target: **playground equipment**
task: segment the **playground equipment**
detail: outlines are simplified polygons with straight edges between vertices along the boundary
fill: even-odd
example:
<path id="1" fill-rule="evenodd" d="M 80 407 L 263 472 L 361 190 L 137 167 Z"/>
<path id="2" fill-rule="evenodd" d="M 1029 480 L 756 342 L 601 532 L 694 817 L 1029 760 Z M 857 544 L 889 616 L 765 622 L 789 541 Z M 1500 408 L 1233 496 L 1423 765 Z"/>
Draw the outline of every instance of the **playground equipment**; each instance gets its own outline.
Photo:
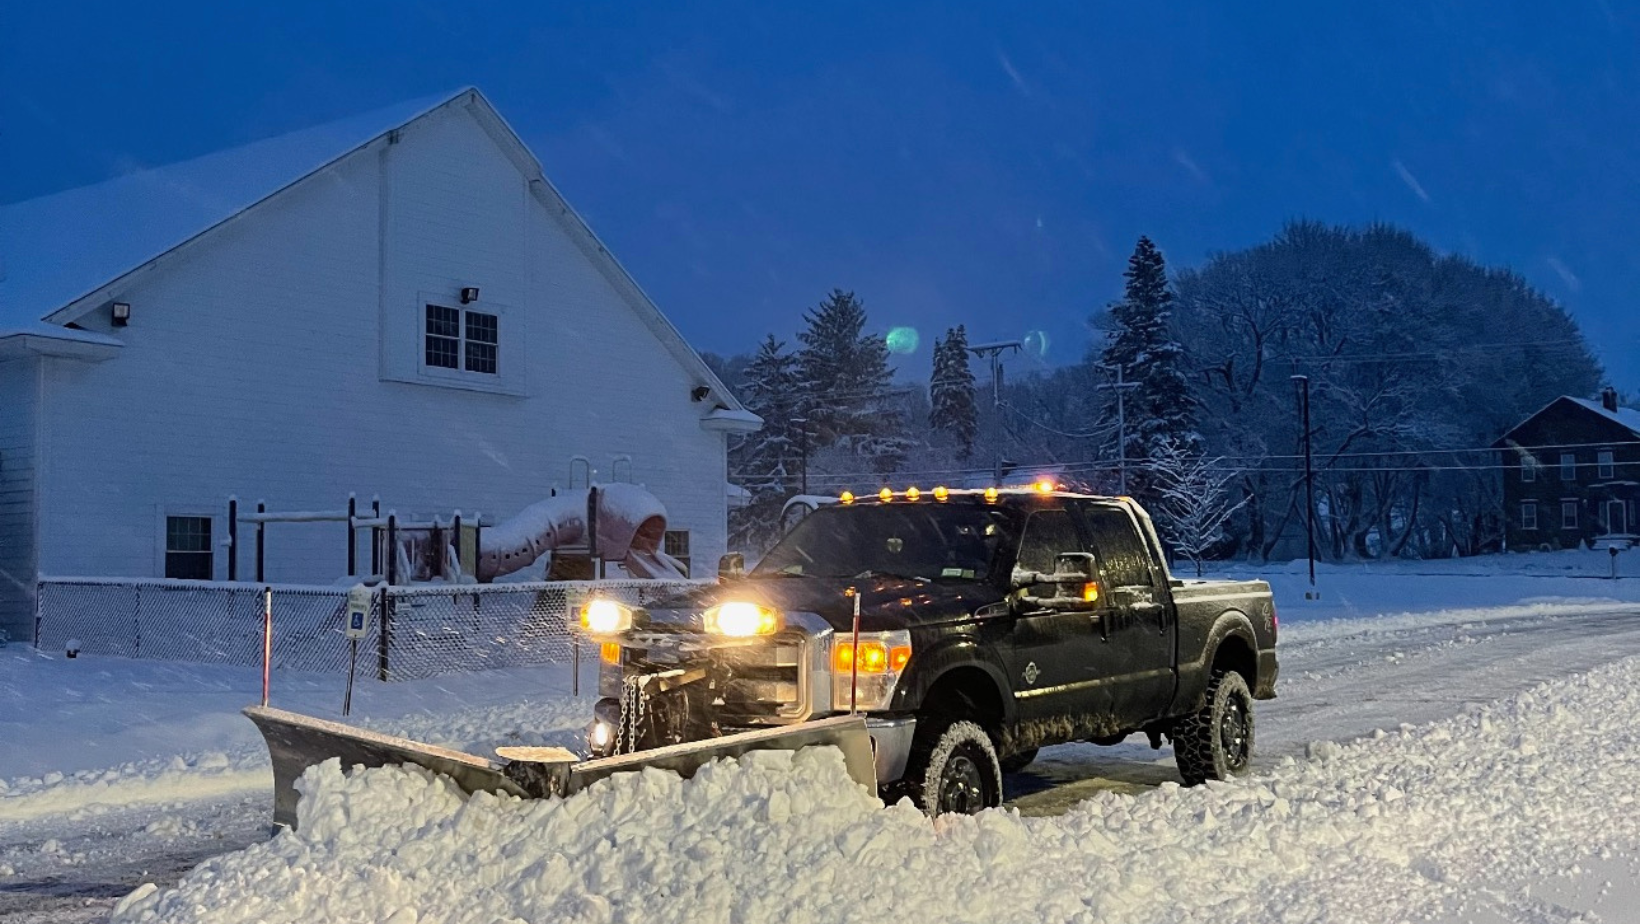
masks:
<path id="1" fill-rule="evenodd" d="M 686 565 L 665 553 L 666 511 L 664 504 L 644 487 L 632 483 L 590 484 L 590 466 L 585 466 L 588 484 L 559 491 L 499 523 L 456 512 L 447 520 L 408 521 L 390 510 L 384 517 L 378 497 L 363 511 L 352 494 L 345 510 L 272 511 L 259 501 L 254 512 L 241 510 L 237 498 L 228 499 L 228 579 L 239 580 L 239 541 L 242 525 L 254 526 L 255 581 L 266 581 L 266 534 L 269 523 L 344 523 L 347 528 L 347 576 L 393 585 L 430 582 L 485 583 L 524 570 L 550 554 L 549 580 L 579 580 L 605 578 L 608 563 L 619 564 L 631 578 L 678 579 L 687 577 Z M 371 570 L 360 576 L 357 556 L 359 530 L 370 530 Z M 629 475 L 631 461 L 622 456 L 613 467 L 618 474 L 623 461 Z M 578 470 L 572 461 L 572 484 Z"/>

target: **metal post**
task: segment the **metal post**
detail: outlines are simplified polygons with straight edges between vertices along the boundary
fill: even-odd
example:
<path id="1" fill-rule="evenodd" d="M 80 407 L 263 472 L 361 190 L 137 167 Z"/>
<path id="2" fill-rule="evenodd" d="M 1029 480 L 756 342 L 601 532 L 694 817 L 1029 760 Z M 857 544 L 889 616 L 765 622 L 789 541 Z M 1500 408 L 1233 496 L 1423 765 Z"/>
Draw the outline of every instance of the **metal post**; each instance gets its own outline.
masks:
<path id="1" fill-rule="evenodd" d="M 586 533 L 588 545 L 589 556 L 593 569 L 593 580 L 600 580 L 603 576 L 602 562 L 598 555 L 597 512 L 599 489 L 595 486 L 589 486 L 587 506 L 587 520 Z"/>
<path id="2" fill-rule="evenodd" d="M 389 588 L 384 584 L 380 590 L 380 599 L 378 605 L 378 680 L 385 682 L 388 678 L 389 666 L 390 635 L 391 619 Z"/>
<path id="3" fill-rule="evenodd" d="M 861 616 L 861 596 L 857 588 L 851 588 L 851 594 L 853 598 L 853 615 L 851 653 L 851 681 L 850 714 L 855 714 L 857 710 L 857 688 L 860 628 Z"/>
<path id="4" fill-rule="evenodd" d="M 452 539 L 457 565 L 457 574 L 453 577 L 454 582 L 459 583 L 462 576 L 462 558 L 461 554 L 463 542 L 461 513 L 457 511 L 454 515 L 452 528 L 453 540 Z"/>
<path id="5" fill-rule="evenodd" d="M 380 528 L 372 524 L 371 531 L 371 573 L 372 577 L 383 574 L 382 564 L 380 560 Z M 372 520 L 377 522 L 380 518 L 380 505 L 379 496 L 372 499 Z"/>
<path id="6" fill-rule="evenodd" d="M 263 595 L 263 664 L 261 705 L 265 707 L 269 704 L 270 676 L 271 670 L 272 626 L 271 587 L 264 586 Z"/>
<path id="7" fill-rule="evenodd" d="M 347 573 L 350 578 L 356 576 L 357 567 L 356 538 L 353 525 L 356 519 L 357 511 L 356 496 L 350 493 L 348 503 L 347 544 Z"/>
<path id="8" fill-rule="evenodd" d="M 385 563 L 386 573 L 386 584 L 390 586 L 396 585 L 398 576 L 397 571 L 397 529 L 396 512 L 390 512 L 388 518 L 386 547 L 383 551 L 387 559 Z"/>
<path id="9" fill-rule="evenodd" d="M 262 584 L 265 580 L 265 522 L 259 518 L 256 525 L 256 560 L 255 565 L 257 582 Z M 266 502 L 259 502 L 257 506 L 258 515 L 266 512 Z"/>
<path id="10" fill-rule="evenodd" d="M 1115 391 L 1118 405 L 1118 415 L 1119 493 L 1125 496 L 1128 492 L 1125 428 L 1125 392 L 1138 386 L 1138 382 L 1128 382 L 1124 381 L 1125 367 L 1118 365 L 1109 365 L 1101 364 L 1101 368 L 1114 369 L 1116 374 L 1116 382 L 1097 386 L 1100 389 L 1111 389 Z"/>
<path id="11" fill-rule="evenodd" d="M 238 557 L 237 502 L 236 497 L 230 497 L 228 504 L 228 536 L 229 540 L 228 555 L 228 581 L 238 581 L 237 568 Z"/>
<path id="12" fill-rule="evenodd" d="M 1315 587 L 1315 547 L 1313 476 L 1312 438 L 1310 412 L 1309 379 L 1307 375 L 1292 375 L 1292 380 L 1298 383 L 1303 431 L 1306 493 L 1306 520 L 1307 548 L 1310 591 L 1306 595 L 1306 599 L 1316 598 Z"/>
<path id="13" fill-rule="evenodd" d="M 344 696 L 343 717 L 350 715 L 351 696 L 354 684 L 356 669 L 358 640 L 350 637 L 349 641 L 350 649 L 350 656 L 349 669 Z"/>

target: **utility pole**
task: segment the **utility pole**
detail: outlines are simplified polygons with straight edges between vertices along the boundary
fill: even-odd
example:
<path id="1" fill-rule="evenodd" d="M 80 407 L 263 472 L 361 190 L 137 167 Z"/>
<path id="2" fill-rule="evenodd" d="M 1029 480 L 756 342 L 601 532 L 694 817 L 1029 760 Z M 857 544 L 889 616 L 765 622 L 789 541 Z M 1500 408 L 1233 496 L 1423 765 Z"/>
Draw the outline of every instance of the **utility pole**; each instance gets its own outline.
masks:
<path id="1" fill-rule="evenodd" d="M 1125 367 L 1113 364 L 1097 364 L 1102 368 L 1115 370 L 1116 381 L 1097 386 L 1099 390 L 1110 389 L 1115 391 L 1118 408 L 1118 445 L 1120 486 L 1119 493 L 1124 496 L 1128 494 L 1126 447 L 1125 436 L 1125 392 L 1138 386 L 1138 382 L 1125 382 L 1124 377 Z"/>
<path id="2" fill-rule="evenodd" d="M 1290 377 L 1297 384 L 1303 431 L 1305 468 L 1307 548 L 1310 590 L 1306 594 L 1306 599 L 1319 599 L 1315 588 L 1315 537 L 1314 520 L 1315 508 L 1313 488 L 1312 434 L 1310 416 L 1310 392 L 1308 375 L 1295 374 Z"/>
<path id="3" fill-rule="evenodd" d="M 1002 383 L 1003 367 L 1000 358 L 1001 354 L 1006 351 L 1019 352 L 1023 346 L 1022 341 L 1001 341 L 968 346 L 968 351 L 980 359 L 988 359 L 990 365 L 994 412 L 1000 413 L 1001 402 L 1000 397 Z M 1001 453 L 1001 446 L 995 448 L 995 480 L 998 485 L 1002 482 L 1004 462 Z"/>

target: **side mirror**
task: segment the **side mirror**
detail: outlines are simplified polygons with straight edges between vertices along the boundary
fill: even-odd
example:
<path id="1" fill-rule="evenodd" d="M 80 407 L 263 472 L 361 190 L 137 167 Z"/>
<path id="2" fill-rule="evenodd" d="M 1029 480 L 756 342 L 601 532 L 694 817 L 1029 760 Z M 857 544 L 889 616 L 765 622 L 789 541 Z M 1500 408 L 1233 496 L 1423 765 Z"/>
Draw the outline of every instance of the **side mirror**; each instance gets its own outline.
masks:
<path id="1" fill-rule="evenodd" d="M 1097 608 L 1101 590 L 1097 580 L 1097 569 L 1093 554 L 1082 552 L 1057 554 L 1054 573 L 1020 572 L 1016 574 L 1016 581 L 1026 588 L 1026 596 L 1037 604 L 1051 609 L 1069 611 L 1088 611 Z"/>
<path id="2" fill-rule="evenodd" d="M 745 575 L 744 555 L 740 553 L 729 553 L 720 557 L 718 565 L 718 580 L 725 583 L 742 579 Z"/>

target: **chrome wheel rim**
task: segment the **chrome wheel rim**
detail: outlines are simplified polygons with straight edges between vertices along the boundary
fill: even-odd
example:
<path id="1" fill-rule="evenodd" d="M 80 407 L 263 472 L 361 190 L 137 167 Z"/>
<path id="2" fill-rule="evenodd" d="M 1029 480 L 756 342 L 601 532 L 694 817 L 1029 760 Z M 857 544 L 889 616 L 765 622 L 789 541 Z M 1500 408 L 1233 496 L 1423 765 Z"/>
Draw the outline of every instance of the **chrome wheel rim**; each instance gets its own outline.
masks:
<path id="1" fill-rule="evenodd" d="M 1240 770 L 1246 765 L 1250 751 L 1250 715 L 1244 703 L 1237 697 L 1232 697 L 1225 705 L 1220 721 L 1219 735 L 1221 747 L 1230 770 Z"/>

